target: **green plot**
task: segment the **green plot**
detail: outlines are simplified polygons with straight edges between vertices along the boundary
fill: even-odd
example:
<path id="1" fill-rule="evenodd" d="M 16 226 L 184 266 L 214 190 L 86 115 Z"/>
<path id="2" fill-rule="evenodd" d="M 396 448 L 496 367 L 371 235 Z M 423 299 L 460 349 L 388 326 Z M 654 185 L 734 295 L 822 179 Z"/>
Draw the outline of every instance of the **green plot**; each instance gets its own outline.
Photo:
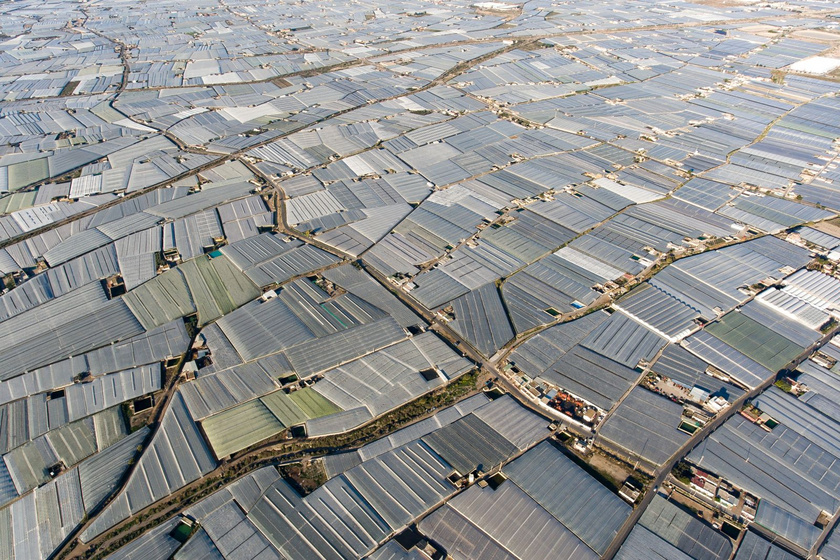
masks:
<path id="1" fill-rule="evenodd" d="M 260 293 L 259 289 L 240 271 L 236 268 L 226 256 L 221 255 L 214 258 L 209 258 L 205 256 L 183 263 L 180 267 L 186 279 L 197 308 L 199 324 L 204 325 L 233 311 L 240 306 L 258 297 Z"/>
<path id="2" fill-rule="evenodd" d="M 14 193 L 14 194 L 0 198 L 0 214 L 7 214 L 34 206 L 35 201 L 38 193 L 35 189 L 31 191 Z"/>
<path id="3" fill-rule="evenodd" d="M 774 372 L 778 371 L 803 352 L 803 348 L 795 344 L 783 336 L 739 312 L 731 312 L 718 321 L 706 327 L 707 332 Z"/>
<path id="4" fill-rule="evenodd" d="M 209 260 L 205 256 L 185 262 L 179 266 L 187 282 L 192 298 L 195 303 L 198 315 L 198 325 L 204 325 L 223 316 L 219 300 L 226 300 L 229 305 L 230 299 L 224 292 L 224 286 L 220 286 L 220 281 L 214 270 L 209 265 Z"/>
<path id="5" fill-rule="evenodd" d="M 269 394 L 260 399 L 263 403 L 276 417 L 283 425 L 289 427 L 301 424 L 310 418 L 296 403 L 292 398 L 281 390 Z"/>
<path id="6" fill-rule="evenodd" d="M 196 308 L 193 302 L 188 285 L 181 271 L 177 268 L 168 271 L 134 289 L 124 296 L 124 300 L 145 329 L 149 330 L 195 312 Z"/>
<path id="7" fill-rule="evenodd" d="M 5 507 L 0 510 L 0 557 L 5 558 L 14 558 L 14 551 L 12 544 L 14 541 L 12 530 L 11 508 Z"/>
<path id="8" fill-rule="evenodd" d="M 316 418 L 342 411 L 342 409 L 311 388 L 308 387 L 301 390 L 293 392 L 289 396 L 310 419 Z"/>
<path id="9" fill-rule="evenodd" d="M 47 482 L 50 478 L 47 471 L 50 466 L 46 462 L 43 455 L 39 450 L 36 442 L 31 441 L 14 449 L 7 454 L 3 458 L 7 465 L 9 470 L 15 472 L 15 485 L 21 493 L 25 492 Z"/>
<path id="10" fill-rule="evenodd" d="M 111 107 L 107 101 L 103 101 L 90 109 L 90 111 L 103 120 L 109 123 L 115 122 L 125 118 L 121 113 Z"/>
<path id="11" fill-rule="evenodd" d="M 21 486 L 20 490 L 27 491 L 47 482 L 50 478 L 48 471 L 53 465 L 52 453 L 48 452 L 46 448 L 51 448 L 60 462 L 69 468 L 96 452 L 96 445 L 93 420 L 89 418 L 85 418 L 50 431 L 45 437 L 46 441 L 40 438 L 29 442 L 9 452 L 4 458 L 10 470 L 15 473 L 17 483 Z"/>
<path id="12" fill-rule="evenodd" d="M 97 452 L 93 418 L 86 418 L 65 425 L 47 433 L 47 439 L 61 461 L 68 467 Z"/>
<path id="13" fill-rule="evenodd" d="M 122 440 L 128 433 L 127 427 L 121 411 L 121 407 L 115 406 L 93 415 L 96 436 L 97 448 L 100 451 Z"/>
<path id="14" fill-rule="evenodd" d="M 14 191 L 36 182 L 49 178 L 49 167 L 47 158 L 40 158 L 38 159 L 15 163 L 8 166 L 8 190 Z"/>
<path id="15" fill-rule="evenodd" d="M 143 325 L 148 330 L 184 316 L 197 312 L 199 325 L 204 325 L 225 315 L 260 295 L 260 290 L 224 256 L 211 259 L 205 255 L 183 263 L 176 268 L 168 271 L 134 289 L 125 296 L 125 301 Z"/>
<path id="16" fill-rule="evenodd" d="M 261 293 L 260 289 L 242 272 L 233 264 L 227 256 L 221 256 L 209 260 L 210 267 L 215 271 L 215 277 L 219 279 L 219 285 L 224 294 L 224 298 L 220 297 L 217 300 L 223 313 L 227 314 L 248 302 L 258 297 Z M 211 291 L 216 294 L 215 287 L 211 285 Z"/>
<path id="17" fill-rule="evenodd" d="M 257 443 L 283 431 L 285 427 L 260 400 L 253 400 L 205 419 L 202 423 L 205 433 L 217 458 L 225 457 Z"/>

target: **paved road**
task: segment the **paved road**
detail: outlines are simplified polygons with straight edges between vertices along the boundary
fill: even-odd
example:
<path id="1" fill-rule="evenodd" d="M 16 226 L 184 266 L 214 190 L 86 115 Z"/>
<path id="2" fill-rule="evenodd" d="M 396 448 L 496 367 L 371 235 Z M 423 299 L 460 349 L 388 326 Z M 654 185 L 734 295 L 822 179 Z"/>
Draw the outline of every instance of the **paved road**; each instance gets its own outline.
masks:
<path id="1" fill-rule="evenodd" d="M 368 268 L 369 272 L 400 299 L 432 325 L 432 329 L 485 370 L 498 377 L 500 381 L 524 406 L 545 417 L 550 417 L 546 411 L 521 395 L 517 387 L 499 373 L 494 362 L 487 360 L 466 341 L 445 324 L 437 320 L 435 316 L 416 302 L 411 296 L 393 286 L 377 272 Z M 742 397 L 705 428 L 696 434 L 666 463 L 655 472 L 653 487 L 659 487 L 674 465 L 710 433 L 740 409 L 745 400 L 754 397 L 771 384 L 771 380 Z M 467 68 L 507 51 L 541 39 L 532 37 L 511 43 L 486 55 L 454 67 L 417 90 L 394 96 L 390 99 L 411 95 L 444 83 Z M 242 155 L 255 147 L 273 142 L 296 131 L 277 135 L 231 154 L 224 154 L 203 165 L 129 195 L 125 198 L 138 196 L 215 166 Z M 605 558 L 612 558 L 653 497 L 654 492 L 649 491 L 641 504 L 627 520 L 605 555 Z M 28 233 L 27 235 L 0 242 L 0 248 L 76 220 L 126 199 L 117 199 L 112 202 Z M 114 98 L 127 87 L 129 47 L 115 40 L 124 63 L 123 78 Z M 167 389 L 158 410 L 159 415 L 165 408 L 177 384 L 173 382 Z M 343 258 L 351 257 L 312 239 L 305 240 Z M 291 231 L 285 219 L 285 205 L 281 204 L 278 219 L 284 230 Z M 358 108 L 353 107 L 319 119 L 310 126 Z M 648 29 L 661 29 L 692 26 L 692 24 L 652 26 Z M 281 188 L 269 178 L 269 182 L 275 189 L 281 199 L 285 197 Z M 744 23 L 761 20 L 776 19 L 772 18 L 746 18 L 738 21 Z M 175 138 L 175 143 L 185 150 L 194 151 L 183 145 Z M 319 69 L 318 73 L 329 72 L 333 67 Z M 630 31 L 639 31 L 647 28 L 631 28 Z M 832 521 L 831 527 L 837 522 L 837 515 Z M 172 135 L 162 131 L 168 138 L 173 139 Z M 707 21 L 696 25 L 710 25 Z M 97 35 L 108 38 L 98 32 L 94 31 Z M 265 178 L 260 172 L 256 174 Z"/>
<path id="2" fill-rule="evenodd" d="M 745 403 L 761 394 L 775 382 L 774 377 L 765 381 L 759 386 L 745 393 L 729 407 L 696 433 L 675 452 L 668 461 L 655 470 L 653 480 L 641 503 L 636 507 L 621 528 L 603 556 L 604 560 L 612 560 L 629 534 L 656 494 L 654 490 L 660 487 L 675 465 L 681 460 L 697 445 L 735 414 L 739 413 Z M 433 329 L 480 366 L 498 378 L 500 383 L 523 405 L 543 417 L 551 418 L 544 409 L 523 396 L 520 389 L 513 384 L 506 376 L 501 375 L 493 362 L 486 359 L 449 327 L 442 323 L 412 297 L 395 286 L 377 271 L 363 264 L 364 268 L 379 282 L 432 325 Z M 839 325 L 802 353 L 790 366 L 790 370 L 796 369 L 799 363 L 832 338 L 840 329 Z M 586 430 L 572 424 L 570 430 L 584 437 L 588 435 Z M 831 524 L 832 527 L 838 520 L 836 515 Z M 825 532 L 819 542 L 820 545 L 825 536 Z"/>
<path id="3" fill-rule="evenodd" d="M 658 489 L 676 464 L 681 460 L 696 446 L 727 420 L 740 411 L 745 403 L 763 392 L 775 382 L 775 378 L 770 378 L 754 389 L 743 395 L 702 429 L 694 434 L 689 440 L 674 453 L 668 461 L 657 469 L 654 474 L 654 479 L 642 502 L 635 509 L 620 530 L 603 557 L 606 560 L 611 560 L 615 555 L 656 493 L 653 489 Z M 790 370 L 795 369 L 799 363 L 828 341 L 838 331 L 837 327 L 819 341 L 803 352 L 792 364 Z"/>
<path id="4" fill-rule="evenodd" d="M 746 401 L 756 396 L 773 383 L 775 379 L 770 379 L 757 388 L 743 395 L 702 430 L 697 432 L 679 448 L 666 463 L 662 465 L 655 471 L 653 481 L 641 503 L 635 508 L 618 533 L 602 558 L 609 560 L 613 558 L 655 495 L 654 489 L 658 489 L 676 464 L 682 459 L 698 444 L 733 415 L 739 412 Z"/>

